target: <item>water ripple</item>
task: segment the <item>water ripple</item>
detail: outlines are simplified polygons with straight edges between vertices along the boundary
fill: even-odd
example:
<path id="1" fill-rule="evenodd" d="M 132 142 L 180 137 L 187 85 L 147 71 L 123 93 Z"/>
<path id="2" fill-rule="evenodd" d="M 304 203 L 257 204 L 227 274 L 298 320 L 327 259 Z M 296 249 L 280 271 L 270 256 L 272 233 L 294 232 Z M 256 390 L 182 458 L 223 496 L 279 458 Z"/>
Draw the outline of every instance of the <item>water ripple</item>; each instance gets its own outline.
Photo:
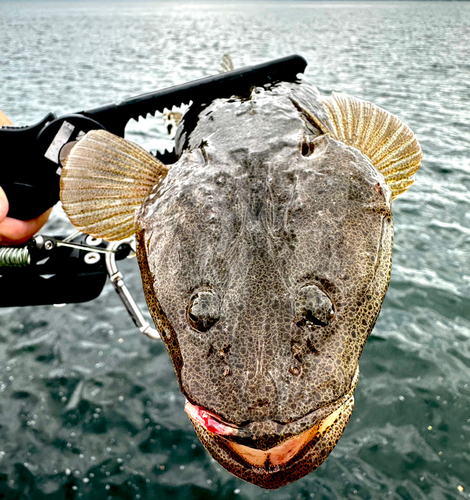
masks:
<path id="1" fill-rule="evenodd" d="M 218 72 L 221 56 L 228 52 L 238 67 L 297 52 L 308 60 L 307 77 L 324 91 L 341 90 L 376 103 L 403 118 L 417 134 L 424 150 L 424 162 L 410 191 L 394 202 L 395 246 L 392 279 L 382 312 L 361 360 L 361 377 L 356 393 L 356 409 L 341 441 L 320 469 L 292 485 L 269 494 L 234 478 L 207 456 L 183 411 L 183 401 L 164 347 L 138 335 L 109 286 L 95 302 L 58 309 L 45 307 L 0 309 L 0 498 L 162 499 L 167 498 L 242 499 L 333 499 L 337 498 L 454 499 L 469 497 L 470 377 L 470 170 L 468 112 L 470 106 L 468 48 L 470 37 L 470 4 L 466 2 L 325 2 L 321 1 L 153 2 L 22 2 L 0 1 L 1 88 L 0 107 L 17 125 L 33 124 L 52 110 L 59 114 L 87 108 Z M 158 118 L 129 125 L 129 137 L 151 150 L 169 144 Z M 46 230 L 53 235 L 71 231 L 63 213 L 57 208 Z M 141 289 L 137 265 L 128 263 L 124 269 L 131 289 Z"/>

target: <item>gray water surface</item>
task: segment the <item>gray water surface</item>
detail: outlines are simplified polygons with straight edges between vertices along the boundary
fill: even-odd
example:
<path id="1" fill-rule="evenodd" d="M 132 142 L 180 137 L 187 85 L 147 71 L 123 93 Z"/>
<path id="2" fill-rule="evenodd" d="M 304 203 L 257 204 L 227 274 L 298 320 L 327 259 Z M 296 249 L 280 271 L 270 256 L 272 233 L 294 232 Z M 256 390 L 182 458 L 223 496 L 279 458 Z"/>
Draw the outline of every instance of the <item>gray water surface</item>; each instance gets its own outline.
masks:
<path id="1" fill-rule="evenodd" d="M 278 491 L 266 492 L 232 477 L 204 452 L 183 409 L 184 403 L 169 359 L 162 344 L 143 337 L 135 328 L 109 285 L 95 302 L 64 307 L 0 308 L 0 499 L 277 499 L 441 499 L 470 498 L 470 87 L 470 2 L 316 2 L 304 1 L 214 2 L 178 1 L 116 2 L 99 0 L 90 3 L 59 1 L 42 2 L 0 1 L 0 107 L 18 126 L 36 123 L 51 110 L 59 114 L 94 107 L 129 96 L 216 73 L 223 54 L 229 53 L 237 67 L 298 52 L 308 60 L 306 75 L 323 93 L 340 90 L 371 101 L 403 118 L 417 134 L 425 154 L 413 188 L 394 202 L 395 240 L 392 279 L 380 318 L 363 354 L 354 413 L 339 444 L 319 470 Z M 159 118 L 129 125 L 129 138 L 152 150 L 168 144 Z M 67 234 L 72 230 L 58 206 L 44 234 Z M 136 262 L 123 265 L 129 285 L 144 306 Z"/>

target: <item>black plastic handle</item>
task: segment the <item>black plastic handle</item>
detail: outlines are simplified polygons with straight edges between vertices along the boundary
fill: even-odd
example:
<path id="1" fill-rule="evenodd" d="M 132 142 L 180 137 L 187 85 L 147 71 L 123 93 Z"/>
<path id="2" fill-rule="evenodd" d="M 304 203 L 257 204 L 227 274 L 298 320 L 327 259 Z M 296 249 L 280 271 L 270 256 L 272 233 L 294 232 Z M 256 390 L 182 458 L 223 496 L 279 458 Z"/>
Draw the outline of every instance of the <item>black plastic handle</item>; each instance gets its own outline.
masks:
<path id="1" fill-rule="evenodd" d="M 101 124 L 80 114 L 72 114 L 57 118 L 51 112 L 38 124 L 28 127 L 6 127 L 0 129 L 0 150 L 4 159 L 0 167 L 0 185 L 4 190 L 9 202 L 9 209 L 8 216 L 22 220 L 29 220 L 38 216 L 56 203 L 59 199 L 59 186 L 61 167 L 59 158 L 61 149 L 65 144 L 78 138 L 83 134 L 93 129 L 102 129 Z"/>
<path id="2" fill-rule="evenodd" d="M 292 55 L 256 65 L 243 67 L 235 70 L 199 79 L 178 85 L 128 98 L 120 102 L 106 105 L 83 112 L 84 115 L 98 121 L 108 130 L 123 137 L 126 124 L 132 118 L 136 120 L 140 117 L 145 117 L 158 111 L 162 112 L 166 108 L 170 109 L 174 106 L 179 106 L 183 104 L 209 102 L 215 98 L 228 97 L 242 93 L 251 87 L 264 85 L 268 83 L 283 81 L 294 81 L 299 73 L 303 73 L 307 65 L 306 59 L 298 55 Z"/>

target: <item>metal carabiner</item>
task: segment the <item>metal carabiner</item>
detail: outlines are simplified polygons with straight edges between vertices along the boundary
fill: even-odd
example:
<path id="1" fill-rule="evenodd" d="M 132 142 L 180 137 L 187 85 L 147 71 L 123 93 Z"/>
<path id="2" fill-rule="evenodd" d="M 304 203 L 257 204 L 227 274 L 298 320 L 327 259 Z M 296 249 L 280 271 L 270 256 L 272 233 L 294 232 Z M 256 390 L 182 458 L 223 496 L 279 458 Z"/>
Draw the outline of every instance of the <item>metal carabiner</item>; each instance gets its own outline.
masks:
<path id="1" fill-rule="evenodd" d="M 144 334 L 152 339 L 162 340 L 157 330 L 151 327 L 149 323 L 144 318 L 138 306 L 134 300 L 124 282 L 123 275 L 117 268 L 115 256 L 115 252 L 119 246 L 123 243 L 121 240 L 117 242 L 110 242 L 107 248 L 110 251 L 106 253 L 105 260 L 106 266 L 110 280 L 114 288 L 137 328 Z"/>

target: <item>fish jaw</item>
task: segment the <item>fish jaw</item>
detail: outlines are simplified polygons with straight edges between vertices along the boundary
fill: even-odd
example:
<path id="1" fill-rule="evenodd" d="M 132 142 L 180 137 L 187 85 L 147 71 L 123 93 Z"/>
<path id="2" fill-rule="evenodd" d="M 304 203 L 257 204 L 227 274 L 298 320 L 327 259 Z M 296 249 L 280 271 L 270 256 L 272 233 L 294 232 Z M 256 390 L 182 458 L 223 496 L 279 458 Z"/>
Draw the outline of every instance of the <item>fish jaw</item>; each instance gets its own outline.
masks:
<path id="1" fill-rule="evenodd" d="M 341 399 L 310 415 L 310 427 L 286 438 L 279 437 L 280 442 L 268 449 L 249 446 L 240 443 L 237 438 L 246 434 L 245 429 L 223 421 L 219 417 L 204 409 L 187 401 L 185 408 L 199 438 L 209 453 L 228 471 L 242 479 L 266 489 L 275 489 L 288 484 L 310 473 L 321 465 L 338 442 L 348 422 L 354 407 L 354 391 L 358 377 L 357 371 L 350 389 Z M 283 425 L 288 428 L 297 423 Z"/>

